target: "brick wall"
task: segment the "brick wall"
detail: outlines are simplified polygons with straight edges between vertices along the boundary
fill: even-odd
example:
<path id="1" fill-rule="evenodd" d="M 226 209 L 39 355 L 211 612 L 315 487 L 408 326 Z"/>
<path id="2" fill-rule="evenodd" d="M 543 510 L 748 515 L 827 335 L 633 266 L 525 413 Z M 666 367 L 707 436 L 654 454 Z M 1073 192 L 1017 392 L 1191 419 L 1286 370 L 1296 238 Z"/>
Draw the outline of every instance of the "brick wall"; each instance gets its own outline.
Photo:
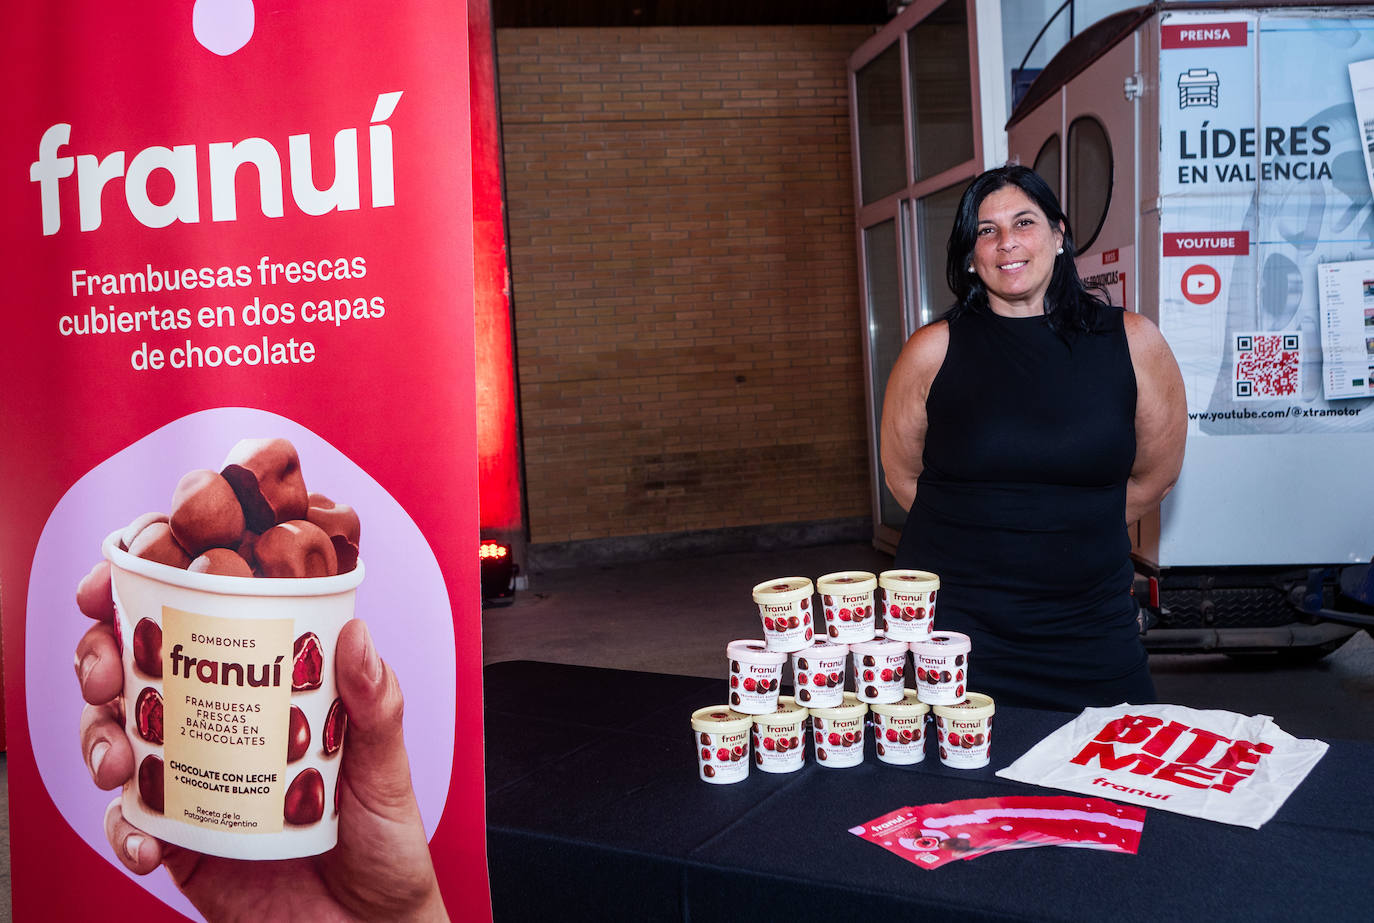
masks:
<path id="1" fill-rule="evenodd" d="M 869 482 L 844 59 L 870 32 L 864 27 L 500 30 L 497 42 L 516 338 L 531 541 L 545 543 L 868 515 Z"/>

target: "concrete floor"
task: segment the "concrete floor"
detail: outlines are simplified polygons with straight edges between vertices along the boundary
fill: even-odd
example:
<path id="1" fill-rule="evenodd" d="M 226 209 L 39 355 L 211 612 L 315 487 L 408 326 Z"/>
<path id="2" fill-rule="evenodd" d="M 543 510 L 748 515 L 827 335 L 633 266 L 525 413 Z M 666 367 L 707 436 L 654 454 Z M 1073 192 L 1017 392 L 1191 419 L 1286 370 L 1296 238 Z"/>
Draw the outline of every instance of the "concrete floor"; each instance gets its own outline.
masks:
<path id="1" fill-rule="evenodd" d="M 750 590 L 755 584 L 774 577 L 800 575 L 815 578 L 829 572 L 852 569 L 878 572 L 891 566 L 891 556 L 858 542 L 782 550 L 660 560 L 633 564 L 552 570 L 530 575 L 528 589 L 517 593 L 513 603 L 484 612 L 484 662 L 525 659 L 702 676 L 725 675 L 724 647 L 729 640 L 762 636 Z M 1374 639 L 1361 632 L 1335 653 L 1311 666 L 1279 667 L 1261 662 L 1236 660 L 1223 655 L 1152 655 L 1151 667 L 1161 701 L 1201 708 L 1218 708 L 1245 714 L 1267 714 L 1294 736 L 1374 740 Z"/>

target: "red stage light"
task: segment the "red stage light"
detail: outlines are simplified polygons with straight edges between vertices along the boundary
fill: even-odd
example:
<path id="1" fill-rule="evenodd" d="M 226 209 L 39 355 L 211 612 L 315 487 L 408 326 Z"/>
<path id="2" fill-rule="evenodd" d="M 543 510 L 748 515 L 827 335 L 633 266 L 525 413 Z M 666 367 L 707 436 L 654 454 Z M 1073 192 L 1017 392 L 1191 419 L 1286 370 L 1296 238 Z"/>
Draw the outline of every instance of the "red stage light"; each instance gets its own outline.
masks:
<path id="1" fill-rule="evenodd" d="M 513 598 L 514 588 L 515 565 L 512 559 L 510 547 L 503 543 L 492 541 L 482 541 L 479 547 L 482 598 L 484 604 L 508 602 Z"/>

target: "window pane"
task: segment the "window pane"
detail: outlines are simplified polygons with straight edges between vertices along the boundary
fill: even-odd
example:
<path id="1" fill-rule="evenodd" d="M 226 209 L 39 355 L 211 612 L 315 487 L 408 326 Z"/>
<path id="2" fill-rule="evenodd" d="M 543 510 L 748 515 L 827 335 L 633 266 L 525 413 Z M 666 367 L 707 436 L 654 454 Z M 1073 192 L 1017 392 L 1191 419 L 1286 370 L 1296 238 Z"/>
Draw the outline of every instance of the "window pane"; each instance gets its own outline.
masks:
<path id="1" fill-rule="evenodd" d="M 869 204 L 906 187 L 906 156 L 904 138 L 899 45 L 894 44 L 855 74 L 856 88 L 856 117 L 858 129 L 861 197 L 864 204 Z"/>
<path id="2" fill-rule="evenodd" d="M 953 227 L 958 204 L 967 183 L 960 183 L 922 198 L 918 203 L 918 253 L 920 304 L 920 322 L 924 324 L 940 318 L 955 300 L 947 284 L 945 272 L 948 255 L 948 238 Z"/>
<path id="3" fill-rule="evenodd" d="M 913 111 L 913 141 L 916 179 L 928 177 L 974 158 L 974 130 L 965 0 L 948 0 L 944 4 L 916 25 L 908 34 L 908 49 Z"/>
<path id="4" fill-rule="evenodd" d="M 889 374 L 904 343 L 899 255 L 894 220 L 890 219 L 864 229 L 865 274 L 868 296 L 867 313 L 871 366 L 872 400 L 876 420 L 881 421 L 884 392 Z M 905 514 L 892 496 L 881 476 L 881 462 L 879 462 L 879 495 L 880 517 L 882 524 L 900 530 L 905 522 Z"/>
<path id="5" fill-rule="evenodd" d="M 1060 136 L 1055 132 L 1045 143 L 1036 157 L 1032 168 L 1047 184 L 1063 207 L 1063 202 L 1060 187 Z"/>
<path id="6" fill-rule="evenodd" d="M 1071 123 L 1068 133 L 1067 183 L 1068 187 L 1068 211 L 1078 253 L 1088 250 L 1097 237 L 1106 215 L 1112 192 L 1112 154 L 1109 140 L 1102 124 L 1092 117 L 1083 116 Z"/>

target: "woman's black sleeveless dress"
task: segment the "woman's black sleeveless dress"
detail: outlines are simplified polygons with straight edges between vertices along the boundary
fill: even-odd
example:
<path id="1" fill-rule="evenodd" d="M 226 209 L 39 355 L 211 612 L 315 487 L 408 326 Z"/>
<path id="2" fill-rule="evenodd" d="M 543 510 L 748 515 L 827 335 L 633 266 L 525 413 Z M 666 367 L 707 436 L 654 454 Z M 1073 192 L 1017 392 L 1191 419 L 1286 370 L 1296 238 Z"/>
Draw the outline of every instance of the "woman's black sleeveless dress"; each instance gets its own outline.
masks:
<path id="1" fill-rule="evenodd" d="M 1075 335 L 1068 343 L 1050 329 L 1044 317 L 1008 318 L 987 311 L 967 313 L 949 324 L 949 349 L 928 395 L 924 468 L 896 555 L 895 566 L 933 571 L 941 578 L 935 621 L 937 628 L 967 633 L 972 641 L 968 687 L 1004 703 L 1063 709 L 1155 701 L 1147 656 L 1138 632 L 1129 539 L 1124 519 L 1126 483 L 1134 461 L 1136 384 L 1120 308 L 1105 308 L 1095 332 Z"/>

